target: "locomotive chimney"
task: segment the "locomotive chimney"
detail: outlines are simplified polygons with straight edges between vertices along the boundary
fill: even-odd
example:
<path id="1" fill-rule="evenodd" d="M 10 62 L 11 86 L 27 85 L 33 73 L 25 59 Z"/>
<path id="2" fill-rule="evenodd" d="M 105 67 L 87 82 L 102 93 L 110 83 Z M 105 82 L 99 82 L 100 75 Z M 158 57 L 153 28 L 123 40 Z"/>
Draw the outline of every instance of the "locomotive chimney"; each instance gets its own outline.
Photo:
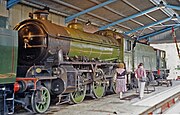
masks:
<path id="1" fill-rule="evenodd" d="M 34 19 L 47 20 L 49 13 L 47 10 L 40 10 L 36 11 L 32 14 L 34 14 Z"/>

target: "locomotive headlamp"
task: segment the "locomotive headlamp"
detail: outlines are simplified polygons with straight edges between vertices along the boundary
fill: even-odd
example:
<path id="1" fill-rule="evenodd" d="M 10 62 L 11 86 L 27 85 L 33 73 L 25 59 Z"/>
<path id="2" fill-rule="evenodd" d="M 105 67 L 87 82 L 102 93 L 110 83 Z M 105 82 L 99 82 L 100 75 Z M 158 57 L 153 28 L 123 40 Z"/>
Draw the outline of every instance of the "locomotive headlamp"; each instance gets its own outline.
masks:
<path id="1" fill-rule="evenodd" d="M 41 73 L 42 69 L 41 71 L 41 68 L 36 68 L 36 73 Z"/>

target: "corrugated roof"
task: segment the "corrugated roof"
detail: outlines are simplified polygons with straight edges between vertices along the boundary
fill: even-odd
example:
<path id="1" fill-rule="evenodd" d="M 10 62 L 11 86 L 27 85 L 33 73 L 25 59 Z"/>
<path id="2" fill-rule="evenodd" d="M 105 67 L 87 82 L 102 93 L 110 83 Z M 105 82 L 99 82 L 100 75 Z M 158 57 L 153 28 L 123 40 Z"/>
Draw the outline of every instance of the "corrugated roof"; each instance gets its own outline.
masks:
<path id="1" fill-rule="evenodd" d="M 160 3 L 160 1 L 162 1 L 164 5 L 169 4 L 167 5 L 172 5 L 180 7 L 180 0 L 117 0 L 116 1 L 88 12 L 77 17 L 75 17 L 81 21 L 87 21 L 89 20 L 95 24 L 99 28 L 117 21 L 128 17 L 134 15 L 139 14 L 144 11 L 158 6 Z M 130 35 L 141 36 L 149 34 L 168 27 L 165 25 L 169 25 L 180 24 L 180 19 L 177 21 L 170 20 L 159 24 L 157 22 L 167 18 L 173 15 L 173 13 L 174 13 L 179 16 L 180 14 L 180 10 L 174 9 L 165 8 L 167 9 L 162 8 L 162 9 L 153 10 L 153 11 L 145 13 L 144 15 L 140 15 L 137 17 L 132 18 L 127 20 L 120 23 L 115 24 L 112 26 L 108 28 L 112 29 L 114 28 L 116 29 L 127 33 Z M 37 0 L 23 0 L 37 5 L 50 7 L 49 8 L 65 14 L 68 16 L 71 16 L 78 13 L 95 6 L 111 0 Z M 140 30 L 133 32 L 130 31 L 133 30 L 137 30 L 137 28 L 141 28 Z M 151 24 L 155 24 L 152 27 Z M 146 26 L 146 28 L 142 27 Z"/>

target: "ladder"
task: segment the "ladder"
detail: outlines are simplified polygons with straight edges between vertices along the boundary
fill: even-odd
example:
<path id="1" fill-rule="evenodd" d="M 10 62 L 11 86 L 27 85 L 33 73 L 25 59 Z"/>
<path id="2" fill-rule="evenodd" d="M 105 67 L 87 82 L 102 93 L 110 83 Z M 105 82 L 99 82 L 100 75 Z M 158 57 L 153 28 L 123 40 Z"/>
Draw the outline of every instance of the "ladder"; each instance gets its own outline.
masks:
<path id="1" fill-rule="evenodd" d="M 0 90 L 3 94 L 1 95 L 4 96 L 0 99 L 4 100 L 2 102 L 3 104 L 2 111 L 3 109 L 2 114 L 6 114 L 4 115 L 8 114 L 9 115 L 14 113 L 14 93 L 11 91 L 6 89 L 6 87 L 2 87 L 4 88 L 0 88 Z"/>
<path id="2" fill-rule="evenodd" d="M 13 93 L 11 94 L 10 95 L 10 96 L 6 98 L 5 102 L 6 101 L 5 103 L 7 104 L 8 102 L 9 106 L 7 106 L 7 114 L 13 114 L 14 112 L 14 93 Z M 10 103 L 10 104 L 9 105 L 9 103 Z"/>
<path id="3" fill-rule="evenodd" d="M 176 47 L 179 59 L 180 59 L 180 50 L 177 42 L 176 35 L 174 29 L 174 27 L 172 27 L 172 37 L 174 40 Z"/>

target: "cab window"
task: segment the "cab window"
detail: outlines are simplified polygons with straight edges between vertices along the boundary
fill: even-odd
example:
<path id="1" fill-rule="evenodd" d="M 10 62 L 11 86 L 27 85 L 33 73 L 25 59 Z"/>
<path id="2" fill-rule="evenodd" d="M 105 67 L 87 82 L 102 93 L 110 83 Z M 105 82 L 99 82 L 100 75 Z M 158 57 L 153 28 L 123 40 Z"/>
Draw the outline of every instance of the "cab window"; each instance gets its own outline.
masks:
<path id="1" fill-rule="evenodd" d="M 164 60 L 165 56 L 165 52 L 163 51 L 161 51 L 161 58 L 163 58 Z"/>
<path id="2" fill-rule="evenodd" d="M 132 44 L 130 40 L 125 40 L 125 51 L 131 51 L 132 47 L 131 49 L 131 44 Z"/>

